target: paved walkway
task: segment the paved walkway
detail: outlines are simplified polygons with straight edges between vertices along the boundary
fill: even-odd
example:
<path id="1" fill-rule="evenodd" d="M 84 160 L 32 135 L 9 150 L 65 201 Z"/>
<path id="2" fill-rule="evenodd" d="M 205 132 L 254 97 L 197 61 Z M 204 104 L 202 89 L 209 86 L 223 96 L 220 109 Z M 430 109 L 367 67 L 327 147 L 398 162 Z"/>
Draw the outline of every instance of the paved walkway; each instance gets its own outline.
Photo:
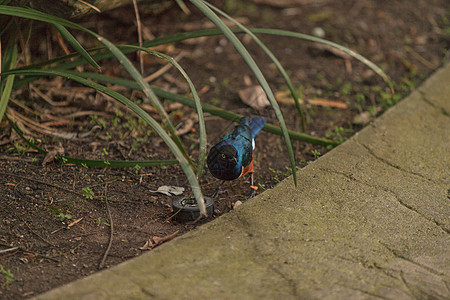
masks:
<path id="1" fill-rule="evenodd" d="M 345 143 L 298 172 L 298 188 L 294 188 L 292 178 L 286 179 L 276 187 L 245 203 L 232 212 L 148 253 L 107 270 L 43 294 L 36 299 L 143 299 L 147 298 L 170 299 L 369 299 L 379 297 L 385 299 L 450 299 L 450 64 L 437 72 L 415 92 Z"/>

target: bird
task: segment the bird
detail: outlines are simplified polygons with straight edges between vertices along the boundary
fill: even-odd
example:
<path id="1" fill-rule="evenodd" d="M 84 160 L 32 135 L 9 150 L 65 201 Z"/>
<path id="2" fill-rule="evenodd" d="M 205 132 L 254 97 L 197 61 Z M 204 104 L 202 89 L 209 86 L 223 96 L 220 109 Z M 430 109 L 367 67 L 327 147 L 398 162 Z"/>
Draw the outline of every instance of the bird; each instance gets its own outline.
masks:
<path id="1" fill-rule="evenodd" d="M 240 124 L 235 127 L 232 131 L 227 134 L 216 144 L 212 147 L 207 157 L 207 166 L 213 176 L 219 179 L 223 180 L 212 197 L 216 195 L 224 181 L 230 181 L 241 177 L 247 174 L 251 174 L 251 183 L 252 193 L 252 197 L 257 189 L 253 184 L 253 175 L 254 171 L 253 162 L 253 151 L 255 147 L 254 139 L 257 134 L 266 124 L 266 118 L 259 116 L 252 117 L 244 117 L 240 119 Z"/>

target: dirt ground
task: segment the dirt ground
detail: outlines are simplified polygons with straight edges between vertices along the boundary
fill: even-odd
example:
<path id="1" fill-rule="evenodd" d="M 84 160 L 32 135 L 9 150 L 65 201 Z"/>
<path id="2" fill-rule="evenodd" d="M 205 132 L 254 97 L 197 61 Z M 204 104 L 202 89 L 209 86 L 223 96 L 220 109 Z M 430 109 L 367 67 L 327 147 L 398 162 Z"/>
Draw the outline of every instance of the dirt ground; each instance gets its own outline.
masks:
<path id="1" fill-rule="evenodd" d="M 0 299 L 21 299 L 30 297 L 140 255 L 174 236 L 178 236 L 231 210 L 236 201 L 245 202 L 250 189 L 247 177 L 226 184 L 215 200 L 215 211 L 212 217 L 193 224 L 169 219 L 172 213 L 171 204 L 178 196 L 168 196 L 154 192 L 162 185 L 183 186 L 189 194 L 189 185 L 179 165 L 159 168 L 105 169 L 87 168 L 65 164 L 52 160 L 44 163 L 44 157 L 23 143 L 4 119 L 0 127 Z M 359 0 L 349 1 L 280 1 L 258 0 L 242 4 L 238 1 L 214 1 L 249 27 L 279 28 L 310 34 L 324 34 L 325 38 L 349 47 L 381 66 L 395 83 L 396 93 L 393 100 L 401 99 L 448 59 L 450 32 L 449 2 L 444 0 L 392 1 Z M 19 122 L 30 136 L 43 148 L 70 156 L 94 159 L 126 160 L 174 159 L 157 134 L 151 132 L 129 112 L 93 91 L 62 79 L 42 78 L 31 86 L 17 91 L 8 111 L 9 116 L 20 114 L 35 123 Z M 391 105 L 386 84 L 364 65 L 339 53 L 310 42 L 270 36 L 260 36 L 288 70 L 295 87 L 301 94 L 307 118 L 307 134 L 338 140 L 343 140 L 362 128 L 365 123 Z M 246 86 L 245 78 L 255 81 L 249 70 L 225 38 L 218 36 L 193 40 L 159 48 L 163 52 L 178 58 L 200 92 L 202 101 L 246 115 L 264 115 L 272 124 L 277 122 L 270 108 L 258 111 L 242 103 L 237 92 Z M 187 16 L 174 4 L 140 8 L 145 38 L 210 27 L 206 18 L 190 5 L 192 14 Z M 263 132 L 257 136 L 255 155 L 256 170 L 255 179 L 261 193 L 289 175 L 289 162 L 282 137 Z M 126 7 L 95 16 L 84 17 L 80 23 L 118 43 L 135 43 L 137 39 L 133 7 Z M 283 94 L 287 87 L 269 59 L 246 37 L 242 37 L 279 98 L 289 129 L 300 131 L 300 120 L 294 107 Z M 32 59 L 62 55 L 55 33 L 48 27 L 37 26 L 29 45 Z M 188 93 L 188 87 L 176 70 L 171 69 L 154 80 L 153 85 L 179 93 Z M 295 141 L 294 147 L 298 168 L 329 151 L 322 147 Z M 209 147 L 218 141 L 234 125 L 206 114 Z M 194 118 L 194 110 L 166 102 L 166 107 L 175 124 L 184 125 Z M 197 158 L 198 148 L 195 124 L 182 138 L 193 158 Z M 210 195 L 220 182 L 205 171 L 201 183 L 204 195 Z M 123 73 L 117 62 L 110 60 L 102 64 L 104 72 L 122 77 Z M 152 74 L 163 66 L 161 62 L 145 56 L 145 75 Z M 72 138 L 62 138 L 45 132 L 36 122 L 58 133 L 84 133 Z M 93 43 L 88 37 L 73 32 L 87 48 Z M 141 93 L 121 92 L 138 100 Z"/>

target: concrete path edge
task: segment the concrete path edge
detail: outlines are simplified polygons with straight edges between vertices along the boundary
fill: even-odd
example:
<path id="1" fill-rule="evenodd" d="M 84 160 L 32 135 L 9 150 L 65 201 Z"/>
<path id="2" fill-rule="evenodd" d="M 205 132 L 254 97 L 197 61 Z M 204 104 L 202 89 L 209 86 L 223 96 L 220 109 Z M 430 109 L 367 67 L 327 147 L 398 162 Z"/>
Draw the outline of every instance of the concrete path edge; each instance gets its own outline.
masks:
<path id="1" fill-rule="evenodd" d="M 234 299 L 299 299 L 370 299 L 374 298 L 393 299 L 450 299 L 450 177 L 450 64 L 436 72 L 418 89 L 375 121 L 346 142 L 298 172 L 298 188 L 294 187 L 291 177 L 240 206 L 235 210 L 148 253 L 106 270 L 39 295 L 34 299 L 191 299 L 195 298 Z"/>

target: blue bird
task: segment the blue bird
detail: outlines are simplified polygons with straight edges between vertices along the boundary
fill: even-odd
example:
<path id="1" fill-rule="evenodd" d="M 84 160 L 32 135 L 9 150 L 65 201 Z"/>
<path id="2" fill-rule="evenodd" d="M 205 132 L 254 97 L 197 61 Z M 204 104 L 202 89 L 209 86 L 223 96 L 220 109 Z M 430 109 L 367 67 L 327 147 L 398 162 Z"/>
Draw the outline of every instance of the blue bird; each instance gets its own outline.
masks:
<path id="1" fill-rule="evenodd" d="M 253 166 L 253 156 L 252 154 L 255 147 L 254 139 L 256 135 L 266 124 L 266 118 L 259 116 L 241 118 L 240 124 L 235 127 L 233 131 L 227 134 L 215 145 L 211 149 L 207 158 L 207 164 L 210 171 L 213 176 L 224 181 L 228 181 L 236 179 L 246 174 L 251 174 L 251 187 L 254 191 L 257 188 L 253 186 L 253 175 L 254 171 Z M 219 191 L 217 190 L 215 194 Z"/>

